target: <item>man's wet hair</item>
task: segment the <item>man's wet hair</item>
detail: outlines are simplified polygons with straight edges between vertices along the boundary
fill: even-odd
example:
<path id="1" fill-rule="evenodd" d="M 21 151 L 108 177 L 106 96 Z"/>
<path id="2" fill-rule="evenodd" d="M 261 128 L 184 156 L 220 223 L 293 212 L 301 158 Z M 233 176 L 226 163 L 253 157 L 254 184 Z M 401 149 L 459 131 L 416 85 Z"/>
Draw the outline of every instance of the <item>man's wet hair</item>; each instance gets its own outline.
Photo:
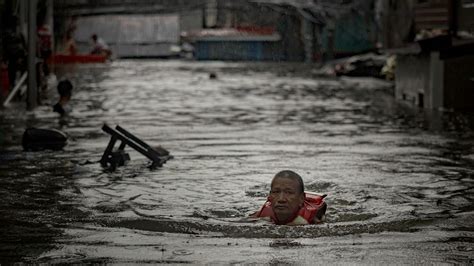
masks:
<path id="1" fill-rule="evenodd" d="M 286 178 L 292 180 L 297 181 L 299 186 L 299 191 L 300 193 L 304 193 L 304 184 L 301 176 L 294 172 L 290 170 L 284 170 L 279 172 L 274 176 L 274 177 L 272 181 L 271 186 L 273 186 L 273 182 L 278 178 Z"/>
<path id="2" fill-rule="evenodd" d="M 60 96 L 71 96 L 73 87 L 72 83 L 69 80 L 65 79 L 67 80 L 63 80 L 58 83 L 57 88 L 58 92 Z"/>

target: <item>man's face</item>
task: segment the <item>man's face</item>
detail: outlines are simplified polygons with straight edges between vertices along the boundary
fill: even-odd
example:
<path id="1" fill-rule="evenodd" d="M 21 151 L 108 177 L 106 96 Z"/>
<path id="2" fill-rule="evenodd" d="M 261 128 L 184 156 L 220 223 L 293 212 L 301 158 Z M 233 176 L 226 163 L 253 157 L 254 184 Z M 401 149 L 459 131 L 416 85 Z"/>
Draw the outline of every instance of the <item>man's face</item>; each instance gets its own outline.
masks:
<path id="1" fill-rule="evenodd" d="M 269 199 L 272 204 L 272 209 L 275 214 L 277 219 L 282 223 L 289 222 L 288 219 L 292 218 L 304 203 L 304 193 L 299 191 L 299 185 L 297 181 L 291 179 L 285 178 L 275 178 L 273 181 L 269 197 Z"/>

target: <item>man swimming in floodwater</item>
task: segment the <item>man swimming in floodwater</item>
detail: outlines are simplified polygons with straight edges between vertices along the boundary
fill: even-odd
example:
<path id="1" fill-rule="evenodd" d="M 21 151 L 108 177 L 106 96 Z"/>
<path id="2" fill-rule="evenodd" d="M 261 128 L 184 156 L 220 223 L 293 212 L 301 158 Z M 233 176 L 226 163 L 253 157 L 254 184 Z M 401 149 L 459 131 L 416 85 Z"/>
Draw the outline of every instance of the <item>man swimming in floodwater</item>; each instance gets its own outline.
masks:
<path id="1" fill-rule="evenodd" d="M 260 218 L 269 219 L 272 223 L 280 225 L 300 225 L 321 223 L 323 221 L 327 206 L 324 200 L 325 195 L 318 195 L 310 193 L 304 191 L 304 185 L 301 176 L 294 172 L 289 170 L 284 170 L 275 175 L 271 183 L 271 189 L 267 201 L 258 212 L 251 216 L 255 218 Z"/>

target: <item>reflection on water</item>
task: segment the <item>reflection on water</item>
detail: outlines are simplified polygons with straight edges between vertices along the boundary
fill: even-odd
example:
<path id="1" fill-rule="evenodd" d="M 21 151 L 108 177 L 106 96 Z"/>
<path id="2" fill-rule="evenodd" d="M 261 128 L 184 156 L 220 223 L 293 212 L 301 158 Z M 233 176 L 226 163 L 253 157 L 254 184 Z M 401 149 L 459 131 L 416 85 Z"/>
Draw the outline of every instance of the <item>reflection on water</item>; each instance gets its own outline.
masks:
<path id="1" fill-rule="evenodd" d="M 423 241 L 442 243 L 456 249 L 457 254 L 431 257 L 433 262 L 472 262 L 473 230 L 473 207 L 474 140 L 472 115 L 452 112 L 431 112 L 407 108 L 392 100 L 393 88 L 382 81 L 363 78 L 322 79 L 312 77 L 305 65 L 280 65 L 228 63 L 206 63 L 171 61 L 118 61 L 108 65 L 77 67 L 67 75 L 76 83 L 71 103 L 73 112 L 62 121 L 46 105 L 28 113 L 20 106 L 5 110 L 1 116 L 2 151 L 0 159 L 0 218 L 2 222 L 0 256 L 7 261 L 58 262 L 100 262 L 115 261 L 183 263 L 197 261 L 220 262 L 239 262 L 234 256 L 216 258 L 205 255 L 211 242 L 224 254 L 229 246 L 257 262 L 295 262 L 299 256 L 314 255 L 304 251 L 323 240 L 339 247 L 327 252 L 327 261 L 340 261 L 339 254 L 370 256 L 367 250 L 341 251 L 340 236 L 353 238 L 368 233 L 383 236 L 374 241 L 368 236 L 359 241 L 377 243 L 388 250 L 397 250 L 399 255 L 405 254 L 405 242 L 398 234 L 403 234 L 422 255 L 419 262 L 446 248 L 443 244 L 426 251 L 427 245 L 416 244 Z M 326 224 L 306 227 L 286 227 L 244 222 L 241 218 L 258 209 L 265 200 L 272 176 L 281 169 L 291 169 L 303 175 L 307 190 L 328 194 L 328 215 Z M 110 139 L 100 128 L 104 122 L 113 125 L 118 124 L 140 137 L 152 146 L 162 145 L 176 157 L 159 169 L 149 170 L 147 159 L 130 149 L 131 163 L 112 173 L 104 171 L 97 162 Z M 21 135 L 27 126 L 59 128 L 70 136 L 70 142 L 62 152 L 21 152 Z M 209 79 L 209 72 L 217 72 L 217 79 Z M 400 243 L 394 248 L 384 238 Z M 378 262 L 395 262 L 387 258 Z M 54 102 L 54 90 L 49 101 Z M 304 254 L 294 255 L 295 249 Z"/>

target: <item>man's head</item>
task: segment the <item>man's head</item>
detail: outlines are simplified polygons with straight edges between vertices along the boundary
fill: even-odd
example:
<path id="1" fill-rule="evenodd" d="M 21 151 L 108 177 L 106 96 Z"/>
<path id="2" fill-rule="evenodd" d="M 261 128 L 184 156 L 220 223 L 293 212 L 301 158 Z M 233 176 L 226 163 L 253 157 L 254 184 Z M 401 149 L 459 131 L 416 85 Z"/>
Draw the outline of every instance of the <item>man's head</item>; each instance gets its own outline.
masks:
<path id="1" fill-rule="evenodd" d="M 73 85 L 72 84 L 69 80 L 65 79 L 67 80 L 63 80 L 58 83 L 57 88 L 59 94 L 61 98 L 70 98 L 72 94 Z"/>
<path id="2" fill-rule="evenodd" d="M 94 42 L 97 41 L 98 37 L 96 34 L 93 34 L 91 37 Z"/>
<path id="3" fill-rule="evenodd" d="M 301 177 L 295 172 L 288 170 L 284 170 L 275 175 L 272 181 L 269 199 L 272 204 L 273 212 L 280 223 L 284 224 L 288 222 L 297 215 L 297 213 L 304 203 L 304 185 Z"/>

